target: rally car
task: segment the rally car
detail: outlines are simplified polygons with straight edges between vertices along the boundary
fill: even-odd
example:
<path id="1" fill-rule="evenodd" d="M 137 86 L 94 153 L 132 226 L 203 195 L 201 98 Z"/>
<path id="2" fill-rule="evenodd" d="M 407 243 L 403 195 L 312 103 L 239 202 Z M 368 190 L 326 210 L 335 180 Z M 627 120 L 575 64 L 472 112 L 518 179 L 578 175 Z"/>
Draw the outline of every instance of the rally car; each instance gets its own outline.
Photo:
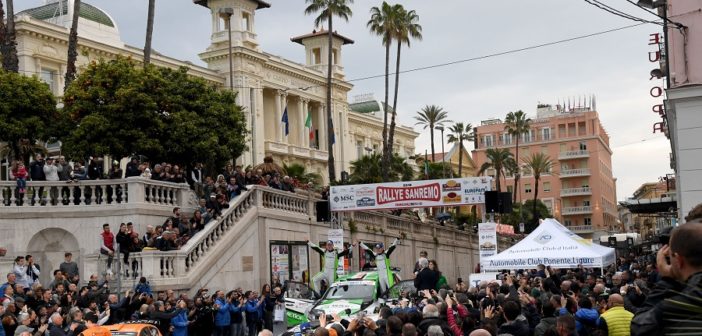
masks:
<path id="1" fill-rule="evenodd" d="M 83 331 L 79 336 L 162 336 L 160 332 L 156 326 L 159 322 L 150 320 L 140 320 L 138 321 L 130 321 L 122 323 L 89 328 Z"/>
<path id="2" fill-rule="evenodd" d="M 381 305 L 388 300 L 397 300 L 402 293 L 416 292 L 412 280 L 401 281 L 397 275 L 393 273 L 395 277 L 395 285 L 384 293 L 380 293 L 377 271 L 361 272 L 341 277 L 333 284 L 321 296 L 304 284 L 295 282 L 289 282 L 285 292 L 286 320 L 288 327 L 295 327 L 293 332 L 299 332 L 299 326 L 304 323 L 317 321 L 320 314 L 331 315 L 337 314 L 342 317 L 354 316 L 363 310 L 367 316 L 377 315 Z"/>

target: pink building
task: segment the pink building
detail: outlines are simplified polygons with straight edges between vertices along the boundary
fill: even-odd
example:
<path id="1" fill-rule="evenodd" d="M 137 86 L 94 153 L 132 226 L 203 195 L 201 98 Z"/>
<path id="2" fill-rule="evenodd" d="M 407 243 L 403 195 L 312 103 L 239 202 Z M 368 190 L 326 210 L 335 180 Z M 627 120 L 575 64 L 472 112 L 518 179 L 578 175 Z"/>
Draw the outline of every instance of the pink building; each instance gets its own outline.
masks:
<path id="1" fill-rule="evenodd" d="M 541 152 L 548 155 L 553 162 L 553 172 L 540 177 L 538 197 L 549 209 L 553 216 L 576 233 L 589 237 L 598 232 L 614 231 L 618 215 L 616 199 L 616 179 L 612 176 L 611 163 L 612 152 L 609 146 L 609 137 L 604 129 L 594 108 L 585 106 L 570 108 L 547 105 L 539 105 L 536 118 L 532 118 L 531 130 L 520 138 L 519 161 L 523 168 L 524 159 L 534 153 Z M 486 162 L 486 150 L 490 148 L 508 148 L 514 156 L 515 148 L 515 138 L 507 134 L 504 123 L 500 119 L 484 120 L 476 129 L 475 151 L 471 152 L 477 168 Z M 517 201 L 524 202 L 534 197 L 535 180 L 530 170 L 522 168 L 522 174 L 518 187 Z M 502 182 L 502 191 L 514 191 L 514 176 L 507 174 Z M 495 170 L 487 170 L 486 175 L 495 176 Z M 589 103 L 594 107 L 594 97 Z"/>

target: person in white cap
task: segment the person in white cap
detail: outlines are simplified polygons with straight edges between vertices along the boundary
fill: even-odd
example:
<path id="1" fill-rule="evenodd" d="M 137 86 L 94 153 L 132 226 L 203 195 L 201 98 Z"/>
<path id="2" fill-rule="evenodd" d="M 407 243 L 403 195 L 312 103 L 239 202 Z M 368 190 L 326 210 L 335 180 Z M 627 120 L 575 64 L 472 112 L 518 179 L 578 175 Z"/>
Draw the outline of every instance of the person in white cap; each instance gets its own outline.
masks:
<path id="1" fill-rule="evenodd" d="M 373 255 L 377 269 L 381 294 L 394 285 L 394 280 L 392 274 L 390 256 L 395 249 L 400 239 L 396 238 L 395 239 L 389 248 L 385 251 L 383 243 L 376 244 L 374 249 L 372 249 L 361 242 L 361 247 Z"/>
<path id="2" fill-rule="evenodd" d="M 313 289 L 321 294 L 322 285 L 321 287 L 322 280 L 326 281 L 327 288 L 336 281 L 337 277 L 336 269 L 338 268 L 339 258 L 348 255 L 350 251 L 349 249 L 345 249 L 342 251 L 335 250 L 333 241 L 328 240 L 324 249 L 307 240 L 307 244 L 315 251 L 319 253 L 323 257 L 321 271 L 312 278 L 313 282 Z"/>

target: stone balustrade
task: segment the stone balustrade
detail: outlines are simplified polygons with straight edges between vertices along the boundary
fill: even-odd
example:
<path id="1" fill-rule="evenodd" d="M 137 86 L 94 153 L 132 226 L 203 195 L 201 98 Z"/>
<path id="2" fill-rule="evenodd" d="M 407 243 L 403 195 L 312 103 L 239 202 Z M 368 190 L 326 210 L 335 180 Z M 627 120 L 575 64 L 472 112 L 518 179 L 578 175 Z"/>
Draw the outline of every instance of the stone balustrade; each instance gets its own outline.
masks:
<path id="1" fill-rule="evenodd" d="M 0 207 L 17 207 L 21 208 L 40 207 L 111 206 L 123 204 L 145 204 L 160 205 L 172 207 L 177 206 L 183 206 L 188 194 L 189 188 L 187 184 L 178 184 L 167 182 L 157 181 L 139 177 L 132 177 L 125 179 L 86 180 L 74 181 L 27 181 L 25 192 L 21 193 L 15 181 L 0 181 Z"/>

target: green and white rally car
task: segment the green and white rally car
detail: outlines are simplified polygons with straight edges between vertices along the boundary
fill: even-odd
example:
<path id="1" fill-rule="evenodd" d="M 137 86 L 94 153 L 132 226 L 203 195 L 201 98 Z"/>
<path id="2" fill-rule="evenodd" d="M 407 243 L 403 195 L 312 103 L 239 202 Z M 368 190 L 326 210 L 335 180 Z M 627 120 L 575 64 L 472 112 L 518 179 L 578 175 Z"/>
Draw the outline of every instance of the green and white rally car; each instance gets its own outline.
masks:
<path id="1" fill-rule="evenodd" d="M 385 293 L 380 294 L 377 271 L 363 272 L 342 276 L 321 296 L 302 283 L 294 282 L 288 282 L 285 295 L 286 319 L 288 327 L 294 327 L 306 322 L 315 322 L 321 313 L 328 315 L 337 314 L 342 317 L 353 316 L 364 310 L 367 316 L 377 315 L 380 306 L 387 301 L 399 298 L 401 292 L 411 292 L 414 288 L 413 280 L 401 281 L 397 275 L 393 273 L 395 277 L 395 285 Z"/>

